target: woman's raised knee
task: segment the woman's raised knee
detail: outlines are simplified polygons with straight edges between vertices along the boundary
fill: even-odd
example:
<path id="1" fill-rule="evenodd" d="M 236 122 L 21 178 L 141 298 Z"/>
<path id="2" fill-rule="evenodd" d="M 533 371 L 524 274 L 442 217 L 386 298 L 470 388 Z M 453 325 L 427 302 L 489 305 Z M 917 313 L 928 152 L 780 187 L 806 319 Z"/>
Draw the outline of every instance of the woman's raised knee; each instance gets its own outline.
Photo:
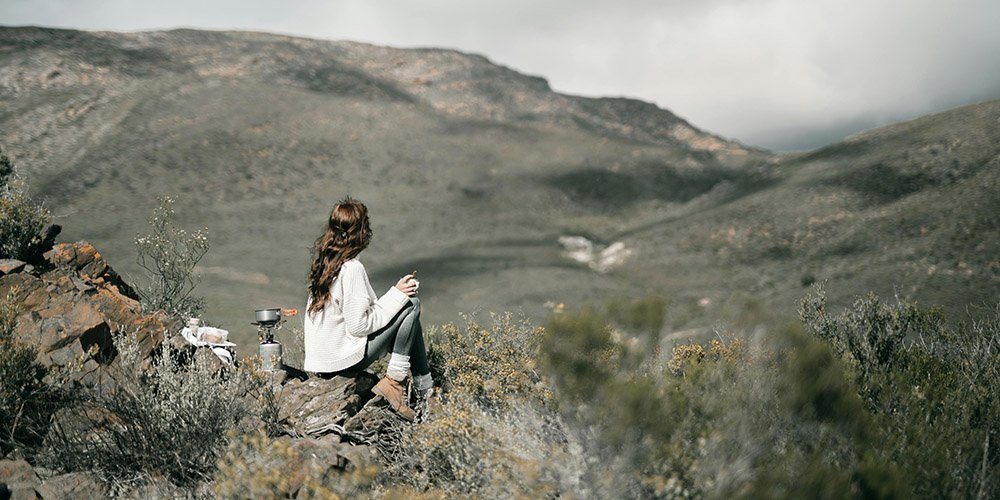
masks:
<path id="1" fill-rule="evenodd" d="M 411 314 L 419 314 L 420 312 L 420 300 L 416 297 L 410 297 L 409 300 L 411 304 L 412 309 Z"/>

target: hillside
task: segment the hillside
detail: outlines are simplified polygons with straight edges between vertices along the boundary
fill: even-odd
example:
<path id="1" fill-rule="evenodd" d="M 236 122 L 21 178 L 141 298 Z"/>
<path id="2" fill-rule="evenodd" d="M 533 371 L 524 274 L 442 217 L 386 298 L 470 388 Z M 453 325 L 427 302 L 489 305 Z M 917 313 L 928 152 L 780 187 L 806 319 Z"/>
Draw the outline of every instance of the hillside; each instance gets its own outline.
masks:
<path id="1" fill-rule="evenodd" d="M 987 102 L 872 131 L 808 154 L 777 156 L 703 131 L 666 110 L 633 99 L 580 97 L 555 93 L 541 77 L 523 75 L 480 56 L 442 49 L 401 49 L 255 33 L 183 31 L 118 34 L 32 28 L 0 28 L 0 140 L 36 193 L 52 209 L 69 240 L 87 238 L 125 275 L 135 274 L 133 239 L 161 194 L 175 197 L 183 225 L 209 227 L 212 248 L 202 265 L 208 316 L 249 342 L 252 309 L 265 306 L 302 306 L 308 251 L 334 201 L 349 193 L 367 202 L 372 213 L 376 239 L 363 257 L 377 288 L 388 287 L 396 276 L 418 268 L 428 323 L 458 320 L 458 312 L 520 309 L 538 319 L 555 303 L 578 304 L 611 296 L 659 293 L 671 298 L 671 326 L 680 329 L 711 325 L 709 318 L 755 309 L 788 313 L 812 280 L 827 280 L 834 303 L 869 289 L 901 293 L 954 307 L 997 300 L 1000 283 L 997 178 L 1000 173 L 1000 102 Z M 590 266 L 565 254 L 566 236 L 584 236 L 599 250 L 620 240 L 625 247 L 604 265 Z"/>

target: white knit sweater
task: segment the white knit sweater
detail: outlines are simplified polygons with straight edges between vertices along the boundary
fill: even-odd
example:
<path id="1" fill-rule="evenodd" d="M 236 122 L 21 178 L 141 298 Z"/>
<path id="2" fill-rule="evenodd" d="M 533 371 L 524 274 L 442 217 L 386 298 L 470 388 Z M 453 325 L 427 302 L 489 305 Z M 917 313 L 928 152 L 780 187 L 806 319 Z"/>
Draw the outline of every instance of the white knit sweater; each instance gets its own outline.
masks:
<path id="1" fill-rule="evenodd" d="M 304 370 L 312 372 L 332 372 L 346 369 L 362 359 L 365 351 L 366 336 L 386 326 L 408 301 L 408 296 L 393 286 L 379 299 L 370 284 L 365 268 L 356 258 L 345 262 L 331 286 L 329 299 L 324 309 L 315 313 L 310 313 L 311 297 L 307 302 L 304 318 Z"/>

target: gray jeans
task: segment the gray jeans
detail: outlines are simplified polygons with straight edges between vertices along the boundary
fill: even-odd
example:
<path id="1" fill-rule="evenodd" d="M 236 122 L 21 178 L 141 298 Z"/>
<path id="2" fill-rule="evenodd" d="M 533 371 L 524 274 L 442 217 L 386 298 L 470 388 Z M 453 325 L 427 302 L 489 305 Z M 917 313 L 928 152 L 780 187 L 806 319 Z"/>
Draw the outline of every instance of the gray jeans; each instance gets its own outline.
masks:
<path id="1" fill-rule="evenodd" d="M 409 302 L 393 319 L 388 325 L 368 336 L 363 359 L 346 370 L 363 370 L 380 357 L 391 349 L 391 352 L 409 356 L 411 371 L 414 376 L 426 375 L 430 372 L 420 319 L 420 301 L 415 297 L 410 297 Z"/>

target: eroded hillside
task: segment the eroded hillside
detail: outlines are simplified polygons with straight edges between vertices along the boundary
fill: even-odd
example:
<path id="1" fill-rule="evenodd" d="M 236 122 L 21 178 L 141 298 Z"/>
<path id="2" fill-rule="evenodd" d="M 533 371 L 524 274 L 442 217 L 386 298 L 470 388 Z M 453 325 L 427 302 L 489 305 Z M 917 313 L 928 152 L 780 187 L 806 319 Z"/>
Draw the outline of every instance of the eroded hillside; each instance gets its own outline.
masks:
<path id="1" fill-rule="evenodd" d="M 443 49 L 401 49 L 255 33 L 180 31 L 119 34 L 4 27 L 0 31 L 0 139 L 39 198 L 43 198 L 73 239 L 93 240 L 120 271 L 135 273 L 133 239 L 161 195 L 175 196 L 182 224 L 208 227 L 213 247 L 203 262 L 201 291 L 210 299 L 207 314 L 238 332 L 254 307 L 302 304 L 309 247 L 334 202 L 348 193 L 365 201 L 372 211 L 376 239 L 363 257 L 379 289 L 409 270 L 420 269 L 429 323 L 456 320 L 458 312 L 518 309 L 541 318 L 554 303 L 578 304 L 616 295 L 663 294 L 671 299 L 672 328 L 702 327 L 715 314 L 748 306 L 789 313 L 809 282 L 826 279 L 834 302 L 868 289 L 900 292 L 952 306 L 995 300 L 1000 289 L 997 238 L 997 190 L 1000 102 L 984 103 L 880 129 L 802 156 L 776 156 L 703 131 L 664 109 L 633 99 L 580 97 L 554 93 L 543 78 L 524 75 L 479 56 Z M 589 245 L 589 262 L 559 240 Z"/>

